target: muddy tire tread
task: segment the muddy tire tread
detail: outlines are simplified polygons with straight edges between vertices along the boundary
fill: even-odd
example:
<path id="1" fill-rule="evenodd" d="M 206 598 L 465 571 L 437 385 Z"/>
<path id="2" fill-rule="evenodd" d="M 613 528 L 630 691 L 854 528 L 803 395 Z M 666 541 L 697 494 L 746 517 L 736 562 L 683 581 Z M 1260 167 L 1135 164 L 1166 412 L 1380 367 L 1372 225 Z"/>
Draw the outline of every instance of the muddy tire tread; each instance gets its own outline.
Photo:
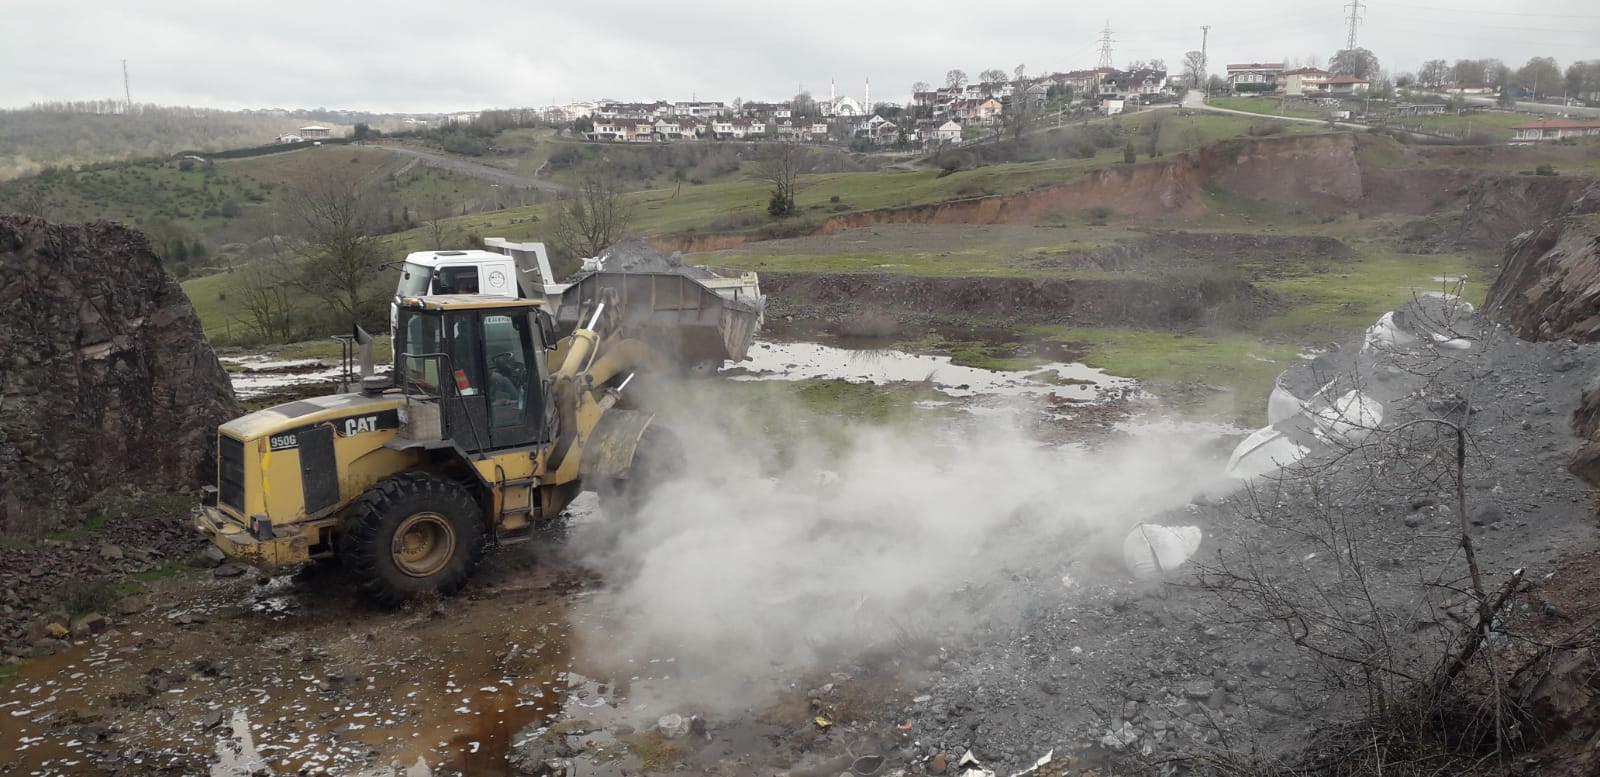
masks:
<path id="1" fill-rule="evenodd" d="M 468 491 L 457 482 L 424 472 L 407 472 L 385 478 L 357 499 L 349 512 L 341 535 L 339 555 L 359 589 L 373 603 L 385 608 L 396 608 L 417 595 L 432 590 L 447 596 L 459 592 L 483 557 L 486 543 L 479 507 Z M 395 567 L 389 553 L 394 531 L 403 519 L 421 510 L 431 510 L 447 517 L 456 532 L 457 550 L 444 569 L 427 579 L 410 578 Z"/>

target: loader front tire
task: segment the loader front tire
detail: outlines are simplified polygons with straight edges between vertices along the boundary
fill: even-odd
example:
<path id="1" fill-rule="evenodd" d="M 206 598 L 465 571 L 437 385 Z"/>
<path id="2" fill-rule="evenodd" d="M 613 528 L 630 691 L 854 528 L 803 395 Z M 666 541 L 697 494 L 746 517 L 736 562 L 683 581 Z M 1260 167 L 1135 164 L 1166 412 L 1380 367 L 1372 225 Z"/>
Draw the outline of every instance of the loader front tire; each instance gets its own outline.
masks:
<path id="1" fill-rule="evenodd" d="M 389 476 L 360 497 L 352 507 L 341 535 L 340 553 L 351 575 L 368 599 L 383 607 L 394 608 L 422 593 L 454 594 L 462 588 L 481 559 L 484 549 L 485 532 L 477 503 L 461 484 L 429 473 L 415 472 Z"/>

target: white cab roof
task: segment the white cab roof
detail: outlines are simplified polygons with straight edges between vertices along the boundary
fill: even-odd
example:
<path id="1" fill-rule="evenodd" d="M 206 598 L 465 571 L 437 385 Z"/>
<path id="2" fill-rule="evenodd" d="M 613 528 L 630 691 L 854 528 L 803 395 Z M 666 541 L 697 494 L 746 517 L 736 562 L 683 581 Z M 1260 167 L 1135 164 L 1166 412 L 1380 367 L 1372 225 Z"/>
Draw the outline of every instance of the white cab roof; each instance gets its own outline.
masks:
<path id="1" fill-rule="evenodd" d="M 406 255 L 405 262 L 428 266 L 436 266 L 443 262 L 459 262 L 470 263 L 488 260 L 505 261 L 510 261 L 510 257 L 500 253 L 482 250 L 455 250 L 451 251 L 436 251 L 416 252 Z"/>

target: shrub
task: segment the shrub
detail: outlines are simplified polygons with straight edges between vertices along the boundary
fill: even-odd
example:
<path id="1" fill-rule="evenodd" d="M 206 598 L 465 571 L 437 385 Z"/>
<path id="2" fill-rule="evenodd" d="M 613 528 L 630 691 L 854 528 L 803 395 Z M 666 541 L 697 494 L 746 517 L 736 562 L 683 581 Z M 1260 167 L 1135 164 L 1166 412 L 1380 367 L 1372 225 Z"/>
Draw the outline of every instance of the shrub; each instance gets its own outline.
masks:
<path id="1" fill-rule="evenodd" d="M 1086 213 L 1089 217 L 1089 224 L 1097 226 L 1105 226 L 1108 220 L 1115 212 L 1109 207 L 1101 205 L 1089 208 Z"/>
<path id="2" fill-rule="evenodd" d="M 1542 163 L 1535 167 L 1534 175 L 1548 177 L 1555 176 L 1558 174 L 1550 163 Z"/>
<path id="3" fill-rule="evenodd" d="M 1123 162 L 1126 164 L 1134 164 L 1137 160 L 1137 152 L 1133 143 L 1130 140 L 1125 147 L 1123 153 Z"/>

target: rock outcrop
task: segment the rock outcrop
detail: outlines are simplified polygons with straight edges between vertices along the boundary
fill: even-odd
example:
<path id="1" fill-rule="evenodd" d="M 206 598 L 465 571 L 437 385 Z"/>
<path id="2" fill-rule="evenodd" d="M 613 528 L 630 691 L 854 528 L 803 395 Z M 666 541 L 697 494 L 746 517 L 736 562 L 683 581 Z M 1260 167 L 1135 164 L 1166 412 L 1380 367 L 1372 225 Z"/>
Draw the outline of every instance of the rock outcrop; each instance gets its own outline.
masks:
<path id="1" fill-rule="evenodd" d="M 9 308 L 0 319 L 0 534 L 47 529 L 76 513 L 86 500 L 103 489 L 128 485 L 157 489 L 191 488 L 211 479 L 214 427 L 239 413 L 228 376 L 205 338 L 198 317 L 178 283 L 165 273 L 143 234 L 119 224 L 53 225 L 34 218 L 0 217 L 0 296 Z"/>
<path id="2" fill-rule="evenodd" d="M 1487 302 L 1489 312 L 1512 327 L 1521 337 L 1531 340 L 1571 339 L 1584 342 L 1600 339 L 1600 214 L 1600 184 L 1593 184 L 1567 209 L 1566 213 L 1514 238 L 1500 275 L 1489 291 Z"/>
<path id="3" fill-rule="evenodd" d="M 1591 184 L 1560 216 L 1514 238 L 1499 277 L 1489 291 L 1486 307 L 1491 314 L 1511 327 L 1521 338 L 1538 341 L 1567 339 L 1582 342 L 1600 342 L 1600 184 Z M 1588 441 L 1570 463 L 1570 470 L 1591 484 L 1600 487 L 1600 375 L 1594 376 L 1573 419 L 1580 437 Z M 1594 365 L 1572 364 L 1563 367 L 1594 369 Z"/>

